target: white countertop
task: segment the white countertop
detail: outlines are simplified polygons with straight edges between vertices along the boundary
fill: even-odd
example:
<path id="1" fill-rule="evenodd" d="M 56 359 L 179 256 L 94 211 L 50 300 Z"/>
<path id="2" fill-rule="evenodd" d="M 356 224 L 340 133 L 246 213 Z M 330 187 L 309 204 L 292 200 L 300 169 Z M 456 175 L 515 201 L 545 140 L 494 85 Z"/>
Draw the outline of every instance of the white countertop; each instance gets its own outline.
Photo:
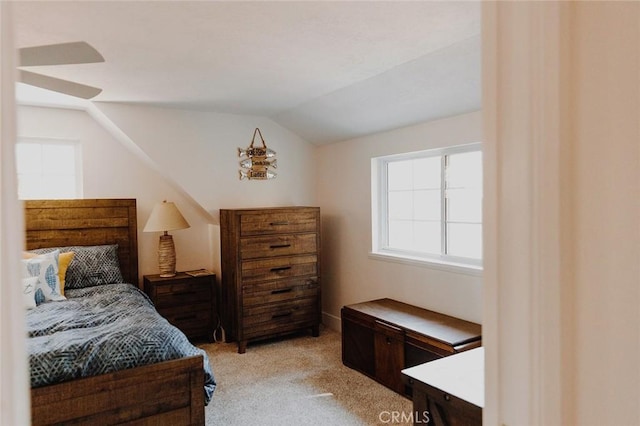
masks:
<path id="1" fill-rule="evenodd" d="M 402 370 L 402 373 L 410 377 L 416 381 L 424 383 L 482 408 L 484 404 L 484 348 L 480 347 Z"/>

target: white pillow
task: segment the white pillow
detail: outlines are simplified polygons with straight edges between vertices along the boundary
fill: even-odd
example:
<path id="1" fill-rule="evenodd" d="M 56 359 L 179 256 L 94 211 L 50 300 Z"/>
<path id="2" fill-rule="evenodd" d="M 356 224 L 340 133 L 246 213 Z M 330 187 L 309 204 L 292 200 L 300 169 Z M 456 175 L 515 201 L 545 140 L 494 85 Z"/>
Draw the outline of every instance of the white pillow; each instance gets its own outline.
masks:
<path id="1" fill-rule="evenodd" d="M 52 252 L 44 254 L 31 258 L 22 260 L 25 269 L 23 277 L 37 277 L 38 279 L 35 288 L 34 298 L 37 305 L 46 301 L 58 301 L 67 299 L 62 295 L 61 284 L 58 276 L 59 266 L 59 249 Z"/>
<path id="2" fill-rule="evenodd" d="M 22 279 L 23 293 L 24 301 L 26 309 L 36 308 L 35 296 L 35 292 L 37 283 L 39 278 L 37 277 L 29 277 Z"/>

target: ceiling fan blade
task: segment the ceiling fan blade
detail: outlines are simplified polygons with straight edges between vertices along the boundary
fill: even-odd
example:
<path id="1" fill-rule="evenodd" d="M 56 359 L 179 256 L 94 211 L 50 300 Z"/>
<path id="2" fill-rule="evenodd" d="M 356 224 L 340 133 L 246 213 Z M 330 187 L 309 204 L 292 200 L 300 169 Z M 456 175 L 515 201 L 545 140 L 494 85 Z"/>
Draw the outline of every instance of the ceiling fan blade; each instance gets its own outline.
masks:
<path id="1" fill-rule="evenodd" d="M 47 45 L 22 48 L 19 49 L 20 60 L 19 61 L 20 66 L 35 66 L 48 65 L 77 64 L 103 62 L 105 61 L 101 54 L 94 48 L 86 42 L 75 42 Z"/>
<path id="2" fill-rule="evenodd" d="M 102 89 L 52 77 L 21 70 L 19 70 L 20 81 L 26 84 L 85 99 L 90 99 L 101 93 Z"/>

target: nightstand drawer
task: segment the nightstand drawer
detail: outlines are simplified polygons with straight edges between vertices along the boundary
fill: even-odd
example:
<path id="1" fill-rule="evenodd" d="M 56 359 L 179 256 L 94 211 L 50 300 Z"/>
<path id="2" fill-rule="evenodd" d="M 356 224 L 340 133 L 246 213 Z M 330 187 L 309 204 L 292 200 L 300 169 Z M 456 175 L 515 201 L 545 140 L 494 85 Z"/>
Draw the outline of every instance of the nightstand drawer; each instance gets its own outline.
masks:
<path id="1" fill-rule="evenodd" d="M 243 259 L 250 259 L 297 254 L 313 253 L 317 252 L 317 236 L 314 232 L 310 234 L 294 234 L 274 235 L 244 238 L 241 239 L 240 244 L 241 255 Z"/>
<path id="2" fill-rule="evenodd" d="M 317 232 L 317 213 L 312 210 L 308 211 L 288 212 L 268 212 L 242 215 L 240 222 L 240 236 L 288 233 Z"/>
<path id="3" fill-rule="evenodd" d="M 211 299 L 211 294 L 212 290 L 211 286 L 195 285 L 188 283 L 179 283 L 175 284 L 158 286 L 156 292 L 156 307 L 163 307 L 189 304 Z"/>
<path id="4" fill-rule="evenodd" d="M 210 324 L 212 315 L 211 306 L 207 303 L 199 303 L 201 304 L 196 304 L 177 307 L 164 308 L 158 309 L 158 312 L 171 323 L 184 330 L 190 328 L 198 328 L 203 326 L 203 324 Z"/>
<path id="5" fill-rule="evenodd" d="M 300 278 L 292 280 L 287 280 L 263 283 L 243 287 L 243 299 L 242 303 L 244 307 L 249 307 L 286 301 L 309 297 L 315 297 L 319 295 L 319 284 L 316 276 L 309 278 Z"/>

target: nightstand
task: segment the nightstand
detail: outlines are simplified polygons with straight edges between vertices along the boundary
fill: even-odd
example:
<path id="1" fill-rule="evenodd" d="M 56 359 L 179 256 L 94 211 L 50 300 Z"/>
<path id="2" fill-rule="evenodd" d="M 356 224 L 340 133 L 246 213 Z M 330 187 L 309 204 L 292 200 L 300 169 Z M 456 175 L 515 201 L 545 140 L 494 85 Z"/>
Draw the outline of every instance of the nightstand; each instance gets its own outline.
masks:
<path id="1" fill-rule="evenodd" d="M 195 277 L 179 271 L 174 277 L 160 277 L 160 275 L 144 275 L 144 290 L 154 303 L 156 310 L 172 324 L 177 327 L 191 340 L 198 338 L 204 338 L 209 341 L 213 341 L 215 322 L 217 317 L 216 308 L 215 274 Z"/>

